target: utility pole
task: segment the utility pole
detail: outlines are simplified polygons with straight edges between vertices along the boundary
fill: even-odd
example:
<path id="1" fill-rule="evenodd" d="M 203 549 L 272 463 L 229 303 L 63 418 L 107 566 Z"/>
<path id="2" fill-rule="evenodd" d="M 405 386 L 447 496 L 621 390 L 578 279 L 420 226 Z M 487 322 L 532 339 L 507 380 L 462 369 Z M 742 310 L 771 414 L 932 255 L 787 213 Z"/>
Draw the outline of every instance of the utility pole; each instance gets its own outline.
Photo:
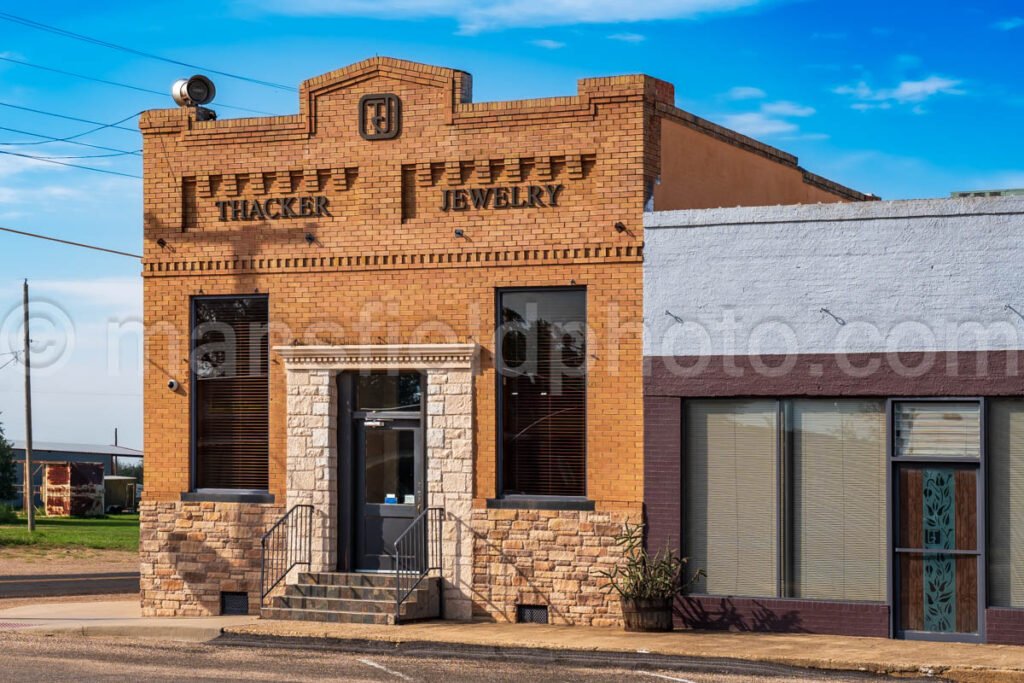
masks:
<path id="1" fill-rule="evenodd" d="M 35 526 L 32 463 L 32 439 L 31 386 L 31 366 L 29 312 L 29 284 L 25 278 L 23 290 L 24 338 L 24 359 L 25 377 L 24 382 L 25 400 L 26 436 L 25 446 L 24 485 L 25 507 L 29 532 L 34 532 Z"/>

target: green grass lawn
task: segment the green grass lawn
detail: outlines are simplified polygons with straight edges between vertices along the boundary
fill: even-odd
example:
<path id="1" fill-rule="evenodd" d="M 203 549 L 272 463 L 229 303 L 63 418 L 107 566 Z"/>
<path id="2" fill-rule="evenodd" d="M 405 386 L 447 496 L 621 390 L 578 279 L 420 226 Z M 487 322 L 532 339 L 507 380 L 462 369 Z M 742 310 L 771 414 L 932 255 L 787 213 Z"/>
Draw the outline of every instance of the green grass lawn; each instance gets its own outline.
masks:
<path id="1" fill-rule="evenodd" d="M 14 546 L 32 546 L 40 548 L 75 547 L 96 549 L 137 551 L 139 544 L 139 515 L 121 514 L 99 518 L 65 518 L 36 516 L 36 531 L 29 535 L 24 517 L 20 515 L 17 523 L 0 523 L 0 548 Z"/>

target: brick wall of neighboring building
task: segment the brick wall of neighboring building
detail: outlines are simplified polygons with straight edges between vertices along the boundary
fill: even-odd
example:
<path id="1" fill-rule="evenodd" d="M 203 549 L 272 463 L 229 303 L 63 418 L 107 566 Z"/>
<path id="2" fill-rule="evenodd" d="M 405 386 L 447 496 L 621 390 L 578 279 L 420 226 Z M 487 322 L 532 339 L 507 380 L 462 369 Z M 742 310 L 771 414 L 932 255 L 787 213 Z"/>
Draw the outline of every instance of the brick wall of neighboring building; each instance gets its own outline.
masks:
<path id="1" fill-rule="evenodd" d="M 641 377 L 643 205 L 664 169 L 661 126 L 674 97 L 671 85 L 646 76 L 581 79 L 575 96 L 511 102 L 471 103 L 470 76 L 464 72 L 378 57 L 303 82 L 297 115 L 220 121 L 198 120 L 194 108 L 144 112 L 144 285 L 147 370 L 143 387 L 147 462 L 146 502 L 160 506 L 161 514 L 143 518 L 146 535 L 175 533 L 175 521 L 192 509 L 180 505 L 181 494 L 191 490 L 188 342 L 190 298 L 197 295 L 267 293 L 272 345 L 474 343 L 482 347 L 473 389 L 471 498 L 475 519 L 487 519 L 486 500 L 498 496 L 493 351 L 496 287 L 580 285 L 587 288 L 589 374 L 587 491 L 599 514 L 639 514 L 643 493 Z M 284 363 L 273 353 L 270 362 L 270 492 L 279 506 L 287 500 L 287 409 Z M 455 191 L 562 185 L 555 207 L 443 211 L 442 205 Z M 232 222 L 228 202 L 284 196 L 326 196 L 331 216 Z M 401 135 L 391 140 L 365 140 L 356 132 L 360 97 L 380 93 L 396 94 L 402 101 Z M 761 164 L 765 157 L 741 136 L 718 129 L 708 138 Z M 761 169 L 803 189 L 805 178 L 778 160 Z M 153 575 L 174 575 L 177 554 L 162 554 Z M 253 513 L 244 536 L 256 537 L 266 528 L 262 516 Z M 860 197 L 837 188 L 817 199 L 837 201 Z M 753 200 L 737 185 L 733 205 Z M 170 378 L 181 383 L 177 392 L 167 390 Z"/>
<path id="2" fill-rule="evenodd" d="M 676 605 L 676 624 L 686 628 L 748 632 L 777 632 L 826 634 L 873 637 L 889 637 L 889 606 L 877 603 L 822 601 L 793 599 L 741 598 L 693 595 L 682 599 Z"/>

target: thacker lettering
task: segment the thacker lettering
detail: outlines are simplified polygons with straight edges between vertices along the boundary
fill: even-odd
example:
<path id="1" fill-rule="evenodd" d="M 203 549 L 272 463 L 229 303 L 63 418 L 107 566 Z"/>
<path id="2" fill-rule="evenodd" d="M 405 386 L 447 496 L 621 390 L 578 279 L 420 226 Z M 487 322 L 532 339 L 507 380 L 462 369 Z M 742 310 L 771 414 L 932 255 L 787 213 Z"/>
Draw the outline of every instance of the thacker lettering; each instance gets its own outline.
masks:
<path id="1" fill-rule="evenodd" d="M 305 196 L 299 197 L 268 198 L 264 200 L 231 200 L 215 202 L 219 212 L 219 221 L 261 221 L 300 218 L 332 217 L 329 207 L 329 199 L 325 196 Z"/>

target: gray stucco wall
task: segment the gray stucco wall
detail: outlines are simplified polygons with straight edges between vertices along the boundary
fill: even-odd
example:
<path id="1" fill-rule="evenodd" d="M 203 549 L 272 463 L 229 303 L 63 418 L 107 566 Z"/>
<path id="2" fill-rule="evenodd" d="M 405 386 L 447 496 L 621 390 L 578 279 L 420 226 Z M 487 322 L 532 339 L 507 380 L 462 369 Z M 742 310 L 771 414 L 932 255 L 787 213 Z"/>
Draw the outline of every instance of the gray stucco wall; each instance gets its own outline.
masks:
<path id="1" fill-rule="evenodd" d="M 959 350 L 1003 350 L 1024 348 L 1024 198 L 971 198 L 657 212 L 645 214 L 644 315 L 645 322 L 644 355 L 744 355 Z"/>

